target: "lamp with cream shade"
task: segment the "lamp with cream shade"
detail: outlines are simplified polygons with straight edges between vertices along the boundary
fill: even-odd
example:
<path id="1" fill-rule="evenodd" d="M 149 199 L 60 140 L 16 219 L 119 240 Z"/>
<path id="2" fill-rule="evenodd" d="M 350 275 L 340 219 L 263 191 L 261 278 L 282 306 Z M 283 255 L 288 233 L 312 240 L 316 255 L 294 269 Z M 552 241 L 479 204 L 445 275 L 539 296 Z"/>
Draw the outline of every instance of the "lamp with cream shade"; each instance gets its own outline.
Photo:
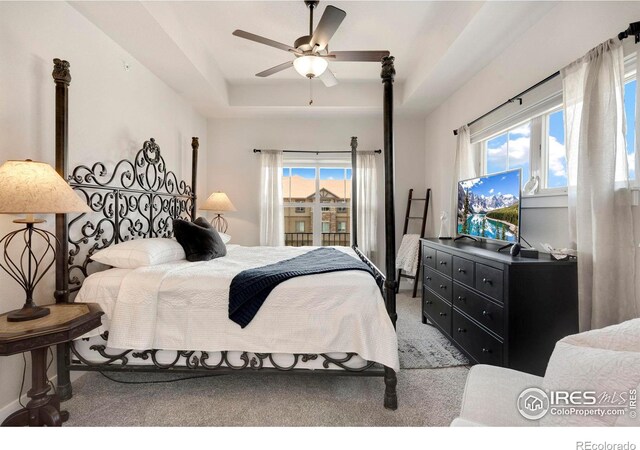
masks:
<path id="1" fill-rule="evenodd" d="M 36 306 L 33 300 L 34 289 L 55 261 L 58 241 L 54 234 L 33 225 L 45 222 L 45 219 L 35 218 L 33 214 L 59 214 L 75 212 L 80 213 L 92 211 L 88 206 L 63 179 L 49 164 L 27 160 L 23 161 L 6 161 L 0 168 L 0 214 L 26 214 L 25 218 L 17 219 L 13 223 L 25 224 L 25 228 L 10 232 L 0 240 L 3 252 L 0 267 L 25 290 L 26 300 L 22 309 L 10 312 L 7 321 L 22 321 L 40 318 L 49 314 L 49 309 Z M 41 240 L 40 245 L 45 249 L 37 254 L 32 245 L 34 238 Z"/>
<path id="2" fill-rule="evenodd" d="M 237 211 L 232 203 L 226 193 L 218 191 L 211 194 L 209 197 L 199 209 L 214 211 L 217 215 L 212 219 L 211 223 L 219 232 L 226 233 L 228 226 L 226 219 L 222 215 L 222 213 L 232 211 Z"/>

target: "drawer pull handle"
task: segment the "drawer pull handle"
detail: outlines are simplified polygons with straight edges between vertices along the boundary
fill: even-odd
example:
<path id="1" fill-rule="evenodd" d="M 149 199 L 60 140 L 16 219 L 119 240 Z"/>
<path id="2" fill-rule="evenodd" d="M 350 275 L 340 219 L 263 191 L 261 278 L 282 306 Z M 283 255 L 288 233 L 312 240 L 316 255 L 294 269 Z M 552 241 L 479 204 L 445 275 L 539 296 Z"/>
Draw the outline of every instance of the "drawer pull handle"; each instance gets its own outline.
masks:
<path id="1" fill-rule="evenodd" d="M 427 259 L 432 259 L 432 256 L 428 255 L 424 257 Z"/>
<path id="2" fill-rule="evenodd" d="M 465 299 L 466 298 L 462 296 L 458 296 L 458 300 L 460 301 L 464 301 Z"/>
<path id="3" fill-rule="evenodd" d="M 492 281 L 491 280 L 487 278 L 483 278 L 482 281 L 483 283 L 491 285 L 492 283 Z"/>
<path id="4" fill-rule="evenodd" d="M 424 278 L 428 281 L 431 281 L 432 279 L 432 278 L 427 276 L 427 277 Z"/>
<path id="5" fill-rule="evenodd" d="M 463 269 L 461 268 L 459 268 L 457 269 L 458 273 L 465 273 L 467 272 Z"/>
<path id="6" fill-rule="evenodd" d="M 425 301 L 425 304 L 428 305 L 432 304 L 434 302 L 430 301 Z"/>
<path id="7" fill-rule="evenodd" d="M 486 348 L 482 348 L 482 352 L 485 353 L 491 353 L 491 350 Z"/>
<path id="8" fill-rule="evenodd" d="M 446 316 L 447 314 L 443 312 L 441 312 L 438 314 L 442 317 Z"/>
<path id="9" fill-rule="evenodd" d="M 490 316 L 490 313 L 485 310 L 483 310 L 482 313 L 483 316 L 488 317 Z"/>
<path id="10" fill-rule="evenodd" d="M 458 328 L 457 331 L 462 333 L 467 331 L 465 330 L 467 329 L 462 328 Z"/>
<path id="11" fill-rule="evenodd" d="M 446 265 L 446 261 L 440 261 L 440 265 Z"/>
<path id="12" fill-rule="evenodd" d="M 446 286 L 441 284 L 440 286 L 439 284 L 440 289 L 446 289 Z"/>

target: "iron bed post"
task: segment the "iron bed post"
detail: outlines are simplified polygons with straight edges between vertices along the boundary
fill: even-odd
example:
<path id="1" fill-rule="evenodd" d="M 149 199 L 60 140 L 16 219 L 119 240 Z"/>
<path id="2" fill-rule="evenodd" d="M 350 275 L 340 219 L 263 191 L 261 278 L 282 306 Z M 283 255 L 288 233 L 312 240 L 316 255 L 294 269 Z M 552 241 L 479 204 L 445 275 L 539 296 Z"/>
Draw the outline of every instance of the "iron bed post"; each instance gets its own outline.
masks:
<path id="1" fill-rule="evenodd" d="M 54 66 L 52 74 L 55 85 L 55 143 L 56 159 L 55 164 L 56 170 L 61 177 L 66 180 L 68 175 L 67 161 L 68 149 L 68 89 L 71 79 L 69 62 L 57 58 L 53 60 Z M 56 236 L 58 241 L 55 265 L 56 269 L 56 276 L 54 296 L 56 303 L 65 303 L 69 302 L 68 251 L 68 223 L 66 214 L 56 214 L 55 223 Z M 57 359 L 57 393 L 62 401 L 71 398 L 72 392 L 69 367 L 70 363 L 70 352 L 68 344 L 59 344 L 56 349 Z"/>
<path id="2" fill-rule="evenodd" d="M 393 56 L 382 57 L 382 65 L 381 76 L 384 89 L 383 98 L 383 121 L 384 137 L 383 141 L 384 155 L 385 197 L 385 232 L 386 240 L 385 257 L 386 261 L 385 296 L 386 309 L 395 328 L 397 319 L 396 306 L 395 254 L 395 219 L 394 192 L 395 188 L 394 173 L 394 142 L 393 117 L 394 111 L 393 84 L 395 75 L 394 60 Z M 393 369 L 385 367 L 385 393 L 384 404 L 385 408 L 393 410 L 397 409 L 397 375 Z"/>
<path id="3" fill-rule="evenodd" d="M 199 137 L 192 137 L 192 141 L 191 145 L 192 149 L 192 176 L 191 185 L 193 197 L 191 208 L 190 216 L 192 221 L 195 221 L 196 217 L 197 188 L 197 171 L 198 161 Z"/>
<path id="4" fill-rule="evenodd" d="M 352 225 L 352 246 L 357 247 L 358 243 L 358 232 L 357 209 L 357 166 L 357 145 L 358 147 L 357 137 L 351 137 L 351 143 L 352 177 L 352 181 L 351 185 L 352 189 L 351 196 Z"/>

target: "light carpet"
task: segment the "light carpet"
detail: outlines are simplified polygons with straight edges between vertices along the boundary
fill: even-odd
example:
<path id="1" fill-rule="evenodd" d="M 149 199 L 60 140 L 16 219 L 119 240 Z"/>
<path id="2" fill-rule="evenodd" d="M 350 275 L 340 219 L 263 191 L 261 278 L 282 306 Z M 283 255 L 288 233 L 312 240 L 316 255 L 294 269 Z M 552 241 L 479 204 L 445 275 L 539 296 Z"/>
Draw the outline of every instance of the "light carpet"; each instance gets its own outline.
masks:
<path id="1" fill-rule="evenodd" d="M 169 383 L 132 385 L 113 382 L 96 373 L 89 373 L 73 383 L 74 397 L 61 405 L 70 412 L 70 420 L 64 425 L 71 426 L 447 426 L 458 415 L 468 368 L 464 366 L 457 367 L 404 369 L 398 374 L 398 388 L 399 407 L 396 412 L 383 409 L 384 381 L 378 377 L 330 377 L 299 374 L 267 375 L 252 373 L 201 378 Z M 398 296 L 399 330 L 415 327 L 416 331 L 437 340 L 445 339 L 433 327 L 422 324 L 419 313 L 419 301 L 403 293 Z M 443 364 L 460 359 L 444 344 L 434 344 L 428 352 L 415 343 L 410 345 L 434 363 Z M 136 374 L 110 373 L 111 377 L 132 382 L 175 379 L 177 375 L 163 374 Z M 412 349 L 409 356 L 401 356 L 401 364 L 417 364 L 420 355 Z M 446 349 L 445 357 L 435 351 L 441 346 Z"/>

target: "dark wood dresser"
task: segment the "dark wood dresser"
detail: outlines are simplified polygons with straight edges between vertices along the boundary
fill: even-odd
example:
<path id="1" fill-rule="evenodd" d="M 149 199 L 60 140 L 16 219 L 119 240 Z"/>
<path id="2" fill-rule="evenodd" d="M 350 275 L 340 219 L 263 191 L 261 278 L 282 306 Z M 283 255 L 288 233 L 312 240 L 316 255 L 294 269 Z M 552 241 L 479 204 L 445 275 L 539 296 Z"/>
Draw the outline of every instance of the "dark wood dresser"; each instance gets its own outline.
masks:
<path id="1" fill-rule="evenodd" d="M 498 253 L 499 244 L 464 240 L 422 239 L 423 296 L 422 305 L 423 324 L 428 321 L 442 331 L 472 362 L 502 366 L 542 376 L 556 342 L 567 335 L 578 333 L 577 264 L 573 261 L 557 261 L 542 252 L 538 259 L 513 257 L 508 253 Z"/>

